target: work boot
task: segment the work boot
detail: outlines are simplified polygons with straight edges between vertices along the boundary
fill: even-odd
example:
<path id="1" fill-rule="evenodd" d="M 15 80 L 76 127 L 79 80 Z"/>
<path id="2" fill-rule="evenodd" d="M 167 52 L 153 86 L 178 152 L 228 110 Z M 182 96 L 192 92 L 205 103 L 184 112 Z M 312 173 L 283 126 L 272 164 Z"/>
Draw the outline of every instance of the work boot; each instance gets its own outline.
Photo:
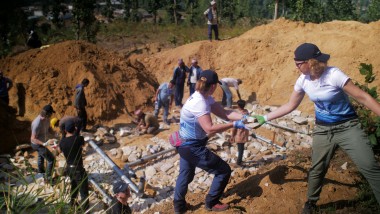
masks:
<path id="1" fill-rule="evenodd" d="M 316 202 L 308 200 L 305 204 L 303 210 L 302 209 L 302 214 L 312 214 L 316 209 Z"/>
<path id="2" fill-rule="evenodd" d="M 217 204 L 212 207 L 210 207 L 206 206 L 206 210 L 211 211 L 217 212 L 221 212 L 226 210 L 229 209 L 229 205 L 228 204 L 224 204 L 220 202 L 217 203 Z"/>

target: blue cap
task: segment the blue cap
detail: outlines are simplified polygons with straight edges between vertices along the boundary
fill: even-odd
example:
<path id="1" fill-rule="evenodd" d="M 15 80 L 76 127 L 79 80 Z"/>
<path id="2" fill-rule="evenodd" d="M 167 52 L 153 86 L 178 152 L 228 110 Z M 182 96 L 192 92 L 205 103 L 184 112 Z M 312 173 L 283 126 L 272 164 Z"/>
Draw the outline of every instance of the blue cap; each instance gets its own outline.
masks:
<path id="1" fill-rule="evenodd" d="M 325 54 L 321 52 L 319 48 L 314 44 L 310 43 L 305 43 L 299 46 L 298 46 L 294 53 L 295 55 L 295 56 L 294 60 L 299 61 L 305 61 L 311 59 L 315 59 L 321 62 L 326 62 L 329 60 L 330 56 L 329 54 Z"/>

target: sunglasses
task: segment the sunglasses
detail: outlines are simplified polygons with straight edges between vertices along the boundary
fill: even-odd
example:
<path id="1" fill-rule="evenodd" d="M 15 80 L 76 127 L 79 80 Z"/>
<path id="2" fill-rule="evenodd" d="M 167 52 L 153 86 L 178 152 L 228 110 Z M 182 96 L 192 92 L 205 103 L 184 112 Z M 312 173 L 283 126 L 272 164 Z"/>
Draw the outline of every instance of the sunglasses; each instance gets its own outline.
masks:
<path id="1" fill-rule="evenodd" d="M 304 61 L 302 62 L 295 62 L 295 65 L 299 68 L 301 68 L 299 67 L 308 61 Z"/>

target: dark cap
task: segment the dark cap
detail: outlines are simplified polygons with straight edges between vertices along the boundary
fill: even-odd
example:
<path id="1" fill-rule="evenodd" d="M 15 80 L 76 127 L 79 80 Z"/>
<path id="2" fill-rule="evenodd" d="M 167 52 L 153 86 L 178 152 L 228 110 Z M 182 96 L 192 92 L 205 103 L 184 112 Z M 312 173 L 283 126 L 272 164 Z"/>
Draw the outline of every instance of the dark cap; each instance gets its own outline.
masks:
<path id="1" fill-rule="evenodd" d="M 43 108 L 44 111 L 46 111 L 46 113 L 50 114 L 55 113 L 54 109 L 53 108 L 49 103 L 47 106 L 46 104 Z"/>
<path id="2" fill-rule="evenodd" d="M 299 61 L 305 61 L 311 59 L 315 59 L 321 62 L 326 62 L 329 60 L 330 56 L 331 55 L 322 53 L 316 45 L 309 43 L 305 43 L 299 46 L 298 46 L 294 53 L 295 55 L 295 56 L 294 60 Z"/>
<path id="3" fill-rule="evenodd" d="M 128 184 L 127 184 L 123 181 L 119 181 L 113 184 L 113 190 L 114 194 L 120 193 L 121 192 L 125 192 L 128 188 Z"/>
<path id="4" fill-rule="evenodd" d="M 206 80 L 206 83 L 209 84 L 214 84 L 218 83 L 221 84 L 221 83 L 218 78 L 218 76 L 216 72 L 211 70 L 206 70 L 202 71 L 200 75 L 200 80 L 203 76 Z"/>
<path id="5" fill-rule="evenodd" d="M 65 130 L 70 133 L 73 133 L 75 130 L 75 121 L 73 120 L 68 120 L 65 124 Z"/>

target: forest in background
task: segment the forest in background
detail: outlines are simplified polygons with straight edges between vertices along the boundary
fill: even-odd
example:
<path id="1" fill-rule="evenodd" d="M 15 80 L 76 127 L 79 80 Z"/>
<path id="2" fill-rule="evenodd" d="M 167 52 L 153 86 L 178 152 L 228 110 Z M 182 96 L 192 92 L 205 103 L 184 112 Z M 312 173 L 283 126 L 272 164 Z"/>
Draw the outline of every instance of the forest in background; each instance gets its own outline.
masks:
<path id="1" fill-rule="evenodd" d="M 130 26 L 148 22 L 165 30 L 167 26 L 182 26 L 177 29 L 204 27 L 205 23 L 204 12 L 210 4 L 210 0 L 126 0 L 116 1 L 106 0 L 102 1 L 90 0 L 10 0 L 0 8 L 0 41 L 1 57 L 9 54 L 14 46 L 25 45 L 32 30 L 38 34 L 45 44 L 60 41 L 75 39 L 82 39 L 96 43 L 99 32 L 106 28 L 104 26 L 116 21 L 123 21 Z M 219 24 L 230 28 L 249 27 L 253 27 L 277 18 L 282 17 L 290 20 L 319 23 L 335 20 L 353 20 L 363 22 L 375 21 L 380 19 L 380 0 L 248 0 L 217 0 Z M 31 6 L 39 7 L 44 17 L 31 19 L 26 8 Z M 63 18 L 66 14 L 70 14 L 70 19 Z M 119 15 L 115 15 L 115 10 L 119 10 Z"/>

